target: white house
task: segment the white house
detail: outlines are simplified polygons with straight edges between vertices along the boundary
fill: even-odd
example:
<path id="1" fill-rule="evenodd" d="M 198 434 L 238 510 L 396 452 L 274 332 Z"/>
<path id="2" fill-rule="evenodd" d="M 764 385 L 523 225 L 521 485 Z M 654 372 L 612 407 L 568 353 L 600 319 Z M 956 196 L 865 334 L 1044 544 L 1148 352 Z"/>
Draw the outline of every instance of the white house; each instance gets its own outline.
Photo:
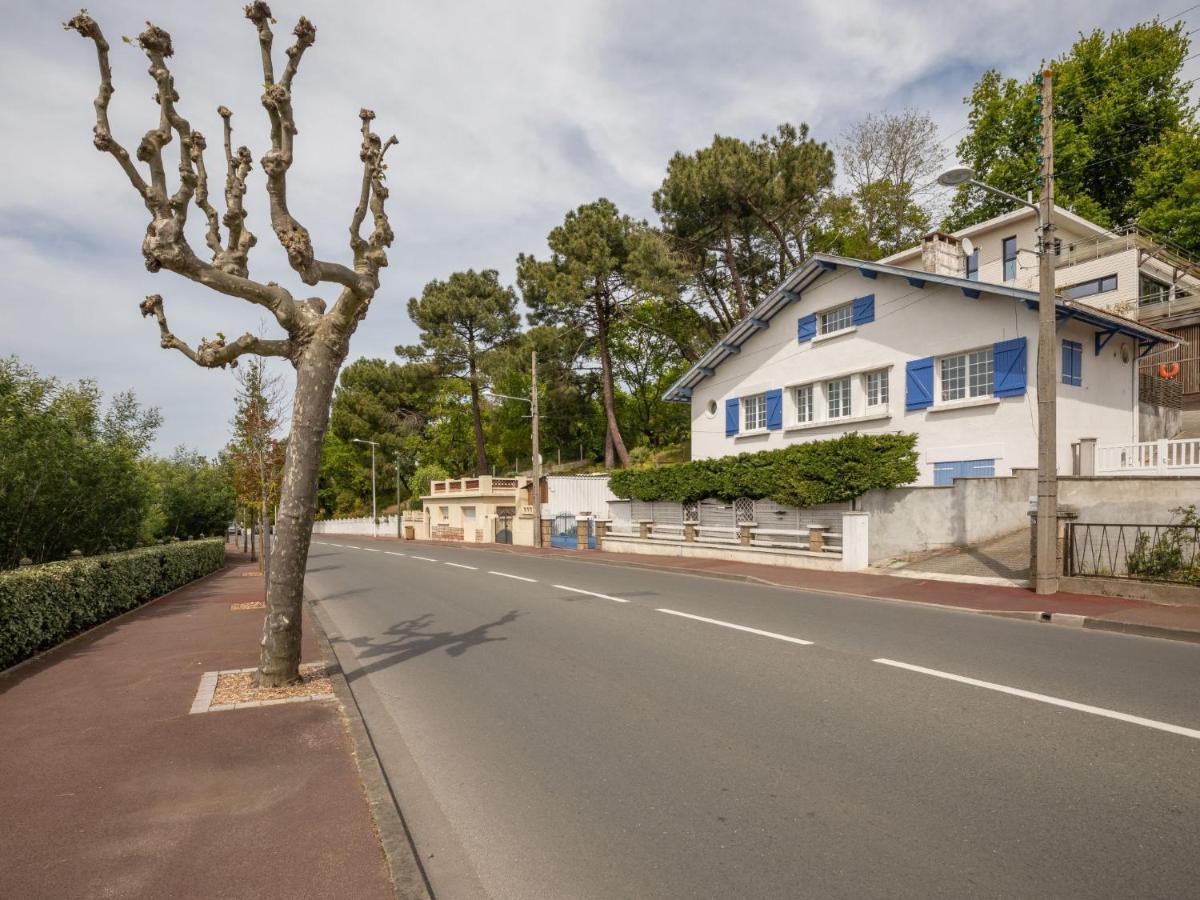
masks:
<path id="1" fill-rule="evenodd" d="M 999 279 L 990 260 L 970 273 L 950 274 L 934 265 L 918 268 L 817 254 L 792 274 L 669 389 L 666 399 L 691 403 L 691 458 L 703 459 L 834 437 L 852 431 L 867 433 L 903 432 L 918 434 L 920 484 L 948 484 L 958 475 L 1007 475 L 1014 468 L 1036 467 L 1037 395 L 1034 375 L 1038 336 L 1038 293 L 1003 278 L 1008 244 L 1000 248 Z M 1164 331 L 1066 297 L 1057 300 L 1058 471 L 1071 472 L 1071 442 L 1089 436 L 1105 444 L 1138 440 L 1138 356 L 1178 341 Z M 960 247 L 934 234 L 917 261 Z M 1018 272 L 1021 264 L 1019 238 L 1014 253 Z"/>

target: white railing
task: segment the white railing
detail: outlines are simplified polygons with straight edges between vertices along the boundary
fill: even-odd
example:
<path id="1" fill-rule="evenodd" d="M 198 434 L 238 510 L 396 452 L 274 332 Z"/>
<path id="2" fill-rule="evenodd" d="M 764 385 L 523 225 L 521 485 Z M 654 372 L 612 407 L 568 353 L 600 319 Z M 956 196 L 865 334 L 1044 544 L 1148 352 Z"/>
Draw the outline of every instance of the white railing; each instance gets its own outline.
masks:
<path id="1" fill-rule="evenodd" d="M 1155 475 L 1200 475 L 1200 438 L 1181 439 L 1108 445 L 1097 445 L 1096 450 L 1096 474 Z"/>
<path id="2" fill-rule="evenodd" d="M 387 516 L 381 516 L 378 525 L 369 517 L 334 519 L 313 521 L 313 534 L 333 534 L 367 536 L 390 536 L 396 533 L 395 519 Z"/>

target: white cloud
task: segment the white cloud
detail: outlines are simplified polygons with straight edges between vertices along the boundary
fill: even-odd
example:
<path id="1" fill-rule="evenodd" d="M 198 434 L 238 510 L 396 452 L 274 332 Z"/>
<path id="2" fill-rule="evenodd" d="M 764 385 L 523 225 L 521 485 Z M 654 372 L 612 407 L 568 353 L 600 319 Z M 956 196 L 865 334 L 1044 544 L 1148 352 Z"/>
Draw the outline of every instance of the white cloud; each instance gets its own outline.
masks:
<path id="1" fill-rule="evenodd" d="M 323 256 L 346 259 L 346 229 L 357 194 L 359 106 L 375 109 L 377 130 L 401 139 L 390 155 L 391 213 L 397 240 L 370 315 L 355 337 L 351 356 L 391 356 L 393 346 L 416 338 L 404 306 L 426 281 L 462 267 L 495 267 L 510 278 L 517 252 L 543 250 L 545 235 L 569 208 L 604 195 L 635 215 L 652 216 L 650 197 L 672 152 L 703 146 L 715 132 L 753 137 L 786 120 L 809 122 L 816 137 L 832 142 L 846 125 L 868 112 L 914 105 L 929 109 L 947 133 L 965 123 L 961 98 L 987 65 L 1020 75 L 1067 47 L 1079 29 L 1124 26 L 1159 10 L 1115 2 L 964 4 L 841 2 L 604 2 L 600 0 L 405 4 L 325 2 L 276 3 L 278 60 L 301 11 L 318 25 L 318 43 L 306 54 L 294 91 L 299 129 L 289 201 Z M 226 440 L 233 387 L 230 374 L 203 371 L 159 348 L 155 329 L 137 315 L 136 304 L 145 293 L 163 293 L 175 331 L 190 338 L 259 328 L 261 311 L 206 292 L 167 273 L 151 276 L 142 267 L 140 249 L 145 213 L 113 162 L 90 146 L 96 62 L 89 45 L 61 27 L 42 5 L 10 10 L 0 42 L 0 124 L 7 139 L 0 144 L 0 353 L 16 353 L 46 373 L 70 379 L 93 375 L 108 392 L 130 387 L 166 413 L 158 450 L 183 442 L 214 453 Z M 145 58 L 119 38 L 139 32 L 148 13 L 174 36 L 173 70 L 184 113 L 210 140 L 209 167 L 220 184 L 218 103 L 234 109 L 235 137 L 259 158 L 267 145 L 266 122 L 257 97 L 261 76 L 254 33 L 236 3 L 94 1 L 89 8 L 110 39 L 116 87 L 111 112 L 114 130 L 131 149 L 156 116 Z M 257 165 L 247 208 L 260 243 L 252 256 L 253 274 L 301 289 L 270 232 Z"/>

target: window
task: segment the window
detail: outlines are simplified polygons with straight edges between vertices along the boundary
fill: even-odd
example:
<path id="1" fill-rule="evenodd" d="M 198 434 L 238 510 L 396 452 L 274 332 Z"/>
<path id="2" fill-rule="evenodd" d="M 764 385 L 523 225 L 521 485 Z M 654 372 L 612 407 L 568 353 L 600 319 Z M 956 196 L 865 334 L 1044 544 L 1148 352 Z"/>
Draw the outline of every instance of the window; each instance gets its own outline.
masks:
<path id="1" fill-rule="evenodd" d="M 718 407 L 716 400 L 710 400 L 707 405 L 706 411 L 709 418 L 715 417 Z"/>
<path id="2" fill-rule="evenodd" d="M 795 388 L 794 393 L 796 408 L 796 420 L 798 424 L 811 423 L 815 418 L 813 387 L 811 384 Z"/>
<path id="3" fill-rule="evenodd" d="M 1076 341 L 1068 340 L 1062 340 L 1062 382 L 1067 385 L 1082 386 L 1082 344 Z"/>
<path id="4" fill-rule="evenodd" d="M 976 248 L 971 254 L 966 257 L 966 279 L 979 281 L 979 271 L 980 251 Z"/>
<path id="5" fill-rule="evenodd" d="M 950 402 L 991 396 L 993 392 L 993 349 L 989 347 L 984 349 L 943 357 L 940 362 L 941 402 Z"/>
<path id="6" fill-rule="evenodd" d="M 449 518 L 449 506 L 440 506 L 439 509 L 441 518 L 443 522 L 447 522 Z"/>
<path id="7" fill-rule="evenodd" d="M 934 464 L 934 486 L 951 486 L 955 478 L 964 477 L 993 477 L 995 473 L 995 459 L 989 459 L 938 462 Z"/>
<path id="8" fill-rule="evenodd" d="M 765 429 L 767 424 L 766 413 L 766 394 L 759 394 L 743 398 L 742 402 L 744 419 L 744 430 L 749 431 Z"/>
<path id="9" fill-rule="evenodd" d="M 1111 275 L 1076 284 L 1062 289 L 1062 293 L 1066 296 L 1075 299 L 1116 290 L 1117 286 L 1117 274 Z"/>
<path id="10" fill-rule="evenodd" d="M 1003 239 L 1002 246 L 1003 270 L 1003 281 L 1009 281 L 1015 279 L 1017 272 L 1017 239 L 1014 235 Z"/>
<path id="11" fill-rule="evenodd" d="M 888 370 L 883 370 L 865 373 L 865 382 L 866 404 L 868 409 L 888 406 L 889 399 Z"/>
<path id="12" fill-rule="evenodd" d="M 853 313 L 852 304 L 846 304 L 820 314 L 820 335 L 828 334 L 847 329 L 853 326 Z"/>
<path id="13" fill-rule="evenodd" d="M 827 419 L 848 418 L 851 414 L 851 379 L 848 377 L 826 382 Z"/>

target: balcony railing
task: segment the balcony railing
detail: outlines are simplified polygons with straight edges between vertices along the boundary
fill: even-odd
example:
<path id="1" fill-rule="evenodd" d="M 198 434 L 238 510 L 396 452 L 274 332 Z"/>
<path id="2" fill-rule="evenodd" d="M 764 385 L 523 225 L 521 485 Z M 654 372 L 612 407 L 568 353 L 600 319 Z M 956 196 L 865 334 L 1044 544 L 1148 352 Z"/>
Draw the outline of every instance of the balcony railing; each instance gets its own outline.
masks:
<path id="1" fill-rule="evenodd" d="M 452 495 L 481 495 L 510 494 L 516 491 L 519 485 L 519 480 L 514 478 L 501 478 L 489 476 L 480 476 L 462 478 L 431 481 L 430 486 L 430 494 L 439 496 Z"/>

